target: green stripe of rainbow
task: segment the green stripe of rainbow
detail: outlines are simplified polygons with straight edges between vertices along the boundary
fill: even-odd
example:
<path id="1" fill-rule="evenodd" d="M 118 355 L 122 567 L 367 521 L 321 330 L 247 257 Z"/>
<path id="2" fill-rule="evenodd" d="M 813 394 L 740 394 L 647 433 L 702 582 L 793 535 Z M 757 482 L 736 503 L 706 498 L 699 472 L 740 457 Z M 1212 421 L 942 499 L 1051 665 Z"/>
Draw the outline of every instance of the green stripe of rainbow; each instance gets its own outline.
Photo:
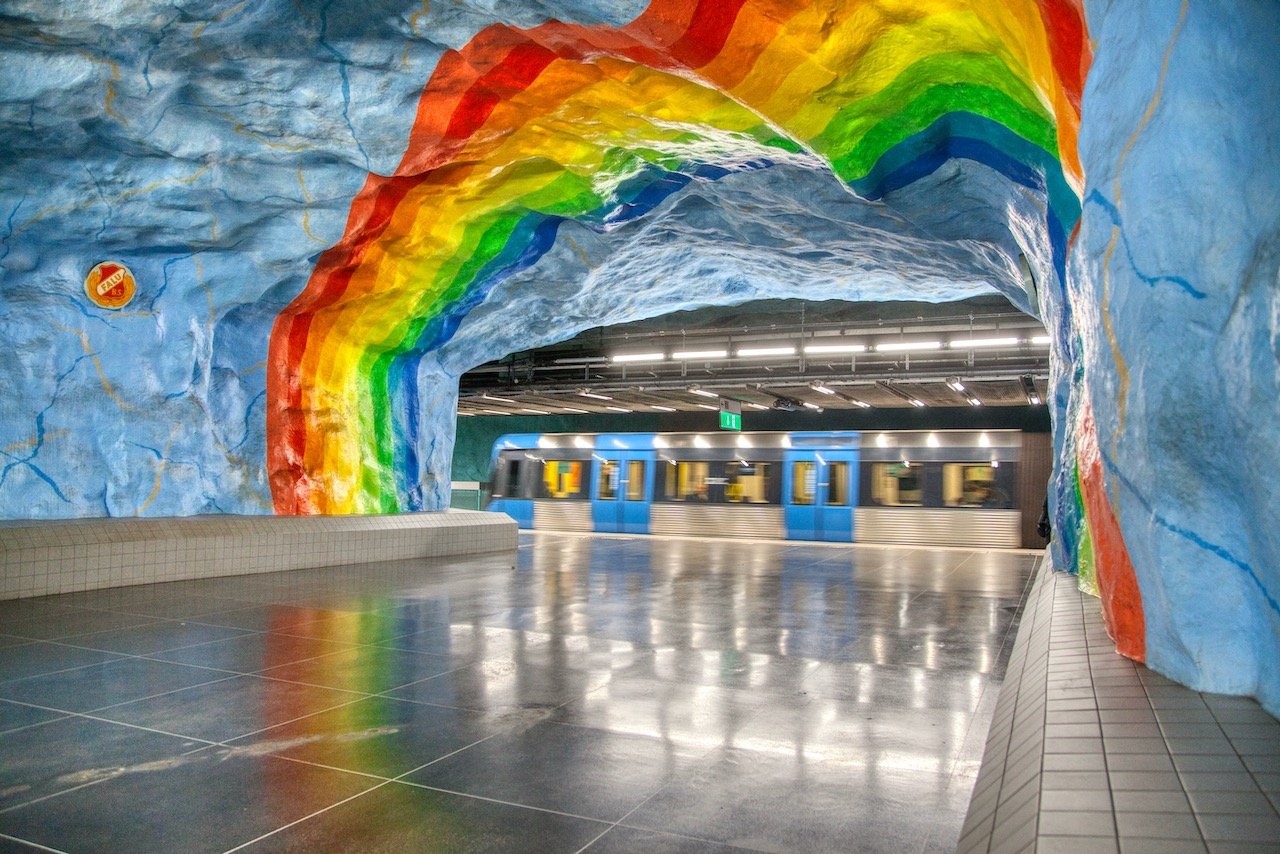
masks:
<path id="1" fill-rule="evenodd" d="M 596 225 L 641 214 L 692 180 L 713 180 L 726 169 L 698 160 L 701 144 L 805 148 L 822 157 L 857 192 L 871 199 L 914 181 L 954 156 L 976 160 L 1045 195 L 1058 270 L 1064 266 L 1067 238 L 1078 219 L 1082 175 L 1076 153 L 1079 106 L 1088 52 L 1079 0 L 897 0 L 704 0 L 655 0 L 638 19 L 620 28 L 574 26 L 555 21 L 526 31 L 498 25 L 481 31 L 461 50 L 443 56 L 424 90 L 403 162 L 392 177 L 371 176 L 352 204 L 345 236 L 321 257 L 305 290 L 278 317 L 271 338 L 267 459 L 277 513 L 390 512 L 418 507 L 413 368 L 419 355 L 445 342 L 462 317 L 499 278 L 532 263 L 553 243 L 556 224 L 568 218 Z"/>

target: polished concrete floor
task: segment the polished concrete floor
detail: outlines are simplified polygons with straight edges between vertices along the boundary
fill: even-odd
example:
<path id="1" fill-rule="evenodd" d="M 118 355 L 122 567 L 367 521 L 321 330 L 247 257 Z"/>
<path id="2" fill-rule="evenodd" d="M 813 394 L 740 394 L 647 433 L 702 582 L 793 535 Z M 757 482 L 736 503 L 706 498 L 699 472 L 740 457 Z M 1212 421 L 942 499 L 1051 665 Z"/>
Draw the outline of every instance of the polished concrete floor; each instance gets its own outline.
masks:
<path id="1" fill-rule="evenodd" d="M 951 851 L 958 838 L 1035 555 L 1019 553 L 523 534 L 514 570 L 507 558 L 389 564 L 153 585 L 0 603 L 0 851 L 28 850 L 27 842 L 62 851 L 350 850 L 355 851 Z"/>

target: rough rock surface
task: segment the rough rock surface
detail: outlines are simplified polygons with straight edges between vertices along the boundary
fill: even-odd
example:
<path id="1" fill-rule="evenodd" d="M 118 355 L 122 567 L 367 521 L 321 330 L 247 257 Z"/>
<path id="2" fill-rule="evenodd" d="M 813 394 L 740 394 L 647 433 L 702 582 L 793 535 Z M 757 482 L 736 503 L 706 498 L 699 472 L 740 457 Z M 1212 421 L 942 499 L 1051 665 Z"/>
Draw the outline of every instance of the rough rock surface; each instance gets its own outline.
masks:
<path id="1" fill-rule="evenodd" d="M 441 163 L 406 163 L 424 84 L 497 22 L 520 32 L 558 22 L 603 32 L 625 31 L 651 4 L 594 0 L 511 3 L 389 0 L 171 4 L 134 0 L 53 4 L 14 0 L 2 10 L 0 81 L 0 335 L 0 516 L 23 517 L 268 513 L 278 509 L 353 513 L 445 505 L 458 374 L 476 363 L 601 324 L 762 297 L 951 300 L 996 289 L 1045 319 L 1055 338 L 1056 562 L 1097 581 L 1121 650 L 1199 688 L 1257 694 L 1273 712 L 1280 708 L 1280 488 L 1270 470 L 1280 455 L 1280 151 L 1280 11 L 1267 0 L 1186 4 L 1086 2 L 1093 59 L 1083 100 L 1079 151 L 1087 182 L 1077 188 L 1017 140 L 1045 134 L 1075 157 L 1044 69 L 1031 105 L 1016 106 L 1021 76 L 992 72 L 979 47 L 1017 70 L 1016 53 L 963 22 L 951 35 L 968 46 L 962 80 L 995 88 L 956 106 L 929 130 L 940 160 L 896 183 L 883 156 L 869 169 L 763 90 L 727 96 L 732 60 L 697 73 L 675 50 L 639 62 L 661 71 L 630 79 L 631 87 L 694 86 L 668 107 L 652 100 L 617 173 L 539 152 L 524 159 L 526 184 L 558 167 L 598 206 L 569 210 L 567 198 L 525 204 L 541 218 L 522 254 L 464 293 L 419 328 L 370 326 L 366 338 L 312 366 L 319 375 L 355 377 L 303 409 L 269 399 L 272 336 L 350 232 L 356 197 L 377 176 L 428 174 Z M 101 309 L 85 299 L 84 276 L 100 261 L 124 261 L 137 279 L 137 295 L 123 310 Z M 564 111 L 539 120 L 551 136 L 567 125 L 589 144 L 619 130 Z M 1049 212 L 1084 205 L 1065 266 Z M 982 137 L 1029 168 L 1028 177 L 955 141 Z M 887 67 L 901 45 L 887 25 L 870 69 Z M 1017 257 L 1030 260 L 1040 305 L 1028 305 Z M 409 227 L 388 258 L 426 252 Z M 838 2 L 817 32 L 840 49 Z M 818 78 L 838 64 L 827 55 L 787 79 Z M 813 103 L 862 97 L 856 86 L 835 87 Z M 1025 3 L 1027 21 L 1071 2 Z M 995 114 L 1022 137 L 970 119 Z M 363 327 L 338 314 L 337 331 Z M 305 435 L 280 451 L 295 425 Z"/>

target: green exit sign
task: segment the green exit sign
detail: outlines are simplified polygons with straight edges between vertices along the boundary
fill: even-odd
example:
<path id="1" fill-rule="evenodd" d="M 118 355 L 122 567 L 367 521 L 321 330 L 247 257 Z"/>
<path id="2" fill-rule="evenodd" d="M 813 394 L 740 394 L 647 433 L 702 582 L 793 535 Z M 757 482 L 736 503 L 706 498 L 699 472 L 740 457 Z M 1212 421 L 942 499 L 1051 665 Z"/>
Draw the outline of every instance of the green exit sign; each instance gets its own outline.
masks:
<path id="1" fill-rule="evenodd" d="M 741 431 L 742 427 L 741 405 L 739 401 L 721 398 L 720 402 L 719 419 L 719 425 L 721 429 L 728 430 Z"/>

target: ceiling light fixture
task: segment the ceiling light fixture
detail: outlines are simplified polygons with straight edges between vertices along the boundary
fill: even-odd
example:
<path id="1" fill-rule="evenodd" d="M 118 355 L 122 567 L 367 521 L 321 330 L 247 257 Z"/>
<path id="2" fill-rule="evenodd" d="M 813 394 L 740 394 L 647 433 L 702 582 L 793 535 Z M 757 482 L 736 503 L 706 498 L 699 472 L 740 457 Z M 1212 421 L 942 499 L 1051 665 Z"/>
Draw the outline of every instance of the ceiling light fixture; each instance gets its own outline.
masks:
<path id="1" fill-rule="evenodd" d="M 806 345 L 803 349 L 805 354 L 817 355 L 822 354 L 848 354 L 865 352 L 868 348 L 862 344 L 818 345 Z"/>
<path id="2" fill-rule="evenodd" d="M 979 406 L 983 405 L 981 400 L 976 397 L 969 397 L 968 401 L 971 406 Z"/>
<path id="3" fill-rule="evenodd" d="M 720 396 L 718 393 L 705 390 L 693 385 L 688 390 L 690 393 L 704 397 L 717 398 Z"/>
<path id="4" fill-rule="evenodd" d="M 964 392 L 966 387 L 958 377 L 949 377 L 946 381 L 946 385 L 955 391 L 960 392 Z"/>
<path id="5" fill-rule="evenodd" d="M 523 408 L 519 411 L 526 413 L 534 414 L 539 415 L 546 415 L 550 412 L 542 410 L 527 408 Z"/>
<path id="6" fill-rule="evenodd" d="M 794 356 L 796 351 L 795 347 L 786 346 L 782 347 L 741 348 L 735 353 L 739 357 Z"/>
<path id="7" fill-rule="evenodd" d="M 1034 345 L 1050 345 L 1050 337 L 1047 335 L 1038 335 L 1030 338 L 1030 343 Z"/>
<path id="8" fill-rule="evenodd" d="M 515 403 L 514 399 L 509 399 L 490 395 L 487 393 L 483 393 L 481 397 L 485 400 L 496 402 L 511 403 Z"/>
<path id="9" fill-rule="evenodd" d="M 578 390 L 578 395 L 584 397 L 607 401 L 613 399 L 612 397 L 592 392 L 586 389 Z"/>
<path id="10" fill-rule="evenodd" d="M 677 360 L 700 360 L 723 359 L 728 357 L 728 351 L 721 349 L 709 349 L 707 350 L 698 350 L 676 351 L 672 352 L 671 358 Z"/>
<path id="11" fill-rule="evenodd" d="M 996 347 L 1011 347 L 1020 344 L 1019 339 L 1015 337 L 1003 337 L 1001 338 L 982 338 L 952 339 L 950 343 L 951 349 L 962 349 Z"/>
<path id="12" fill-rule="evenodd" d="M 768 406 L 752 402 L 746 402 L 744 405 L 753 409 L 765 411 L 769 410 L 771 408 Z"/>
<path id="13" fill-rule="evenodd" d="M 802 402 L 803 407 L 819 412 L 823 412 L 823 408 L 816 404 L 806 401 Z"/>
<path id="14" fill-rule="evenodd" d="M 658 405 L 651 405 L 654 410 L 665 412 L 675 412 L 678 411 L 674 408 Z"/>
<path id="15" fill-rule="evenodd" d="M 824 385 L 820 382 L 814 382 L 809 385 L 812 389 L 826 395 L 836 395 L 836 391 Z"/>
<path id="16" fill-rule="evenodd" d="M 886 381 L 877 381 L 876 385 L 886 391 L 916 407 L 925 407 L 926 404 L 907 392 Z"/>
<path id="17" fill-rule="evenodd" d="M 605 408 L 612 411 L 623 413 L 632 413 L 634 410 L 616 406 L 606 406 Z"/>
<path id="18" fill-rule="evenodd" d="M 942 342 L 938 341 L 916 341 L 914 342 L 888 342 L 877 344 L 874 349 L 878 352 L 904 352 L 915 351 L 936 350 L 942 348 Z"/>
<path id="19" fill-rule="evenodd" d="M 1029 375 L 1021 375 L 1020 382 L 1030 405 L 1041 405 L 1042 401 L 1038 391 L 1036 390 L 1033 377 Z"/>
<path id="20" fill-rule="evenodd" d="M 653 352 L 651 353 L 634 353 L 616 354 L 612 356 L 611 361 L 615 363 L 652 362 L 661 361 L 665 360 L 665 354 L 661 352 Z"/>
<path id="21" fill-rule="evenodd" d="M 578 414 L 589 414 L 589 411 L 575 408 L 567 407 L 562 407 L 563 412 Z"/>
<path id="22" fill-rule="evenodd" d="M 719 407 L 707 404 L 703 404 L 699 403 L 694 405 L 704 409 L 715 411 L 719 409 Z"/>

